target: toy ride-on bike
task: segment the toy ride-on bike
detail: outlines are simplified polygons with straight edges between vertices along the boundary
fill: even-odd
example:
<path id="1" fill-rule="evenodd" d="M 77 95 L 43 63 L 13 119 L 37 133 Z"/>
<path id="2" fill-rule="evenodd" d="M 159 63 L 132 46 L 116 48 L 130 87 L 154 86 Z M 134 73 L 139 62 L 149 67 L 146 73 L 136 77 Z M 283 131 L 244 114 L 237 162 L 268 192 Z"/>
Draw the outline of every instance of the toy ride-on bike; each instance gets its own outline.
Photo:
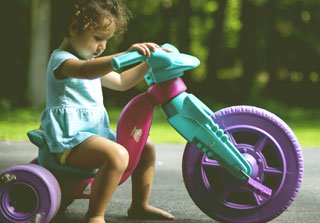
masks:
<path id="1" fill-rule="evenodd" d="M 301 183 L 303 172 L 303 162 L 301 149 L 293 132 L 284 121 L 268 111 L 253 106 L 234 106 L 213 112 L 195 96 L 186 92 L 186 87 L 181 78 L 185 71 L 197 67 L 200 63 L 196 57 L 179 53 L 175 47 L 167 43 L 163 47 L 173 52 L 168 52 L 160 48 L 153 52 L 150 58 L 141 55 L 137 52 L 132 52 L 113 58 L 112 65 L 116 70 L 145 60 L 151 68 L 145 78 L 149 86 L 147 91 L 133 98 L 122 111 L 117 127 L 116 141 L 125 147 L 128 151 L 130 159 L 128 167 L 121 180 L 122 184 L 131 174 L 137 165 L 149 133 L 155 107 L 161 105 L 171 126 L 188 141 L 184 151 L 182 168 L 184 181 L 189 194 L 197 206 L 206 214 L 217 221 L 230 222 L 265 222 L 271 220 L 281 214 L 291 203 L 296 196 Z M 97 170 L 91 170 L 59 165 L 48 149 L 41 129 L 28 132 L 29 139 L 40 148 L 38 157 L 29 164 L 13 166 L 0 172 L 0 222 L 33 222 L 45 223 L 50 221 L 60 209 L 67 207 L 75 199 L 88 198 L 90 194 L 90 187 Z"/>

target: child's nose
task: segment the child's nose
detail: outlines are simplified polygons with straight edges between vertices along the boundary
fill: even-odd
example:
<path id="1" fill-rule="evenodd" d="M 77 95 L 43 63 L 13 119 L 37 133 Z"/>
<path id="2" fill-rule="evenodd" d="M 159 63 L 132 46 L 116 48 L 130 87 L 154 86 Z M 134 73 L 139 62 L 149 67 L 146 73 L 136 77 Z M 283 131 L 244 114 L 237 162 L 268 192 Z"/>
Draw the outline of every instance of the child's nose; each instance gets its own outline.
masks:
<path id="1" fill-rule="evenodd" d="M 104 41 L 100 43 L 98 48 L 100 48 L 98 49 L 104 51 L 106 47 L 107 41 Z"/>

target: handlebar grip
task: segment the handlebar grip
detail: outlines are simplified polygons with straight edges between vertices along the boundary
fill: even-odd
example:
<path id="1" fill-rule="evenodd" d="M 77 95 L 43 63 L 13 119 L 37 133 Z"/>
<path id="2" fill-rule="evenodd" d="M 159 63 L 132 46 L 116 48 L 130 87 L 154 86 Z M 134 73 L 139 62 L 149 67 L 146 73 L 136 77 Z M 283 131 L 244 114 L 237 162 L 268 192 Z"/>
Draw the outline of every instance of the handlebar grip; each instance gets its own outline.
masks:
<path id="1" fill-rule="evenodd" d="M 111 64 L 114 69 L 119 69 L 123 67 L 131 65 L 135 63 L 140 62 L 146 59 L 147 57 L 143 55 L 142 55 L 137 51 L 133 51 L 124 54 L 120 56 L 114 57 L 112 59 Z"/>

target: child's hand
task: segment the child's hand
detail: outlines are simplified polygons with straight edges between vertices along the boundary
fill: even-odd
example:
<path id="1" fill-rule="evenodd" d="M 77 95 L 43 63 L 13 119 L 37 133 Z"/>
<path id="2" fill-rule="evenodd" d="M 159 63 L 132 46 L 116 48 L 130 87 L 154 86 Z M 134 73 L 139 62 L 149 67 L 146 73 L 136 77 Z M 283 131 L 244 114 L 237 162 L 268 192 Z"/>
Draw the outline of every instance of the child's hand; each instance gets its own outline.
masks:
<path id="1" fill-rule="evenodd" d="M 155 50 L 160 47 L 157 44 L 150 42 L 146 43 L 140 43 L 134 44 L 128 49 L 128 53 L 130 51 L 134 51 L 136 50 L 140 52 L 142 54 L 148 57 L 152 56 L 151 55 L 151 51 L 155 51 Z"/>

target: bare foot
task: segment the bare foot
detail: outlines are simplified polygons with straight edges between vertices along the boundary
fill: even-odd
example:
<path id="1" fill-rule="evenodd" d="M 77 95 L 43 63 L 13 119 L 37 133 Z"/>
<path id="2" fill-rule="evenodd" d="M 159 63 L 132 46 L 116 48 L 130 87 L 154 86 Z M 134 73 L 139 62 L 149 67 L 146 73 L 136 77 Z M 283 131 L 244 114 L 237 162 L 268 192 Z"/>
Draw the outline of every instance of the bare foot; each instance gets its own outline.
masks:
<path id="1" fill-rule="evenodd" d="M 96 216 L 92 217 L 86 217 L 85 223 L 106 223 L 104 217 L 102 216 Z"/>
<path id="2" fill-rule="evenodd" d="M 145 206 L 147 207 L 142 207 L 136 208 L 131 206 L 127 211 L 129 218 L 135 219 L 139 219 L 166 220 L 174 220 L 174 216 L 169 213 L 165 211 L 149 205 Z"/>

